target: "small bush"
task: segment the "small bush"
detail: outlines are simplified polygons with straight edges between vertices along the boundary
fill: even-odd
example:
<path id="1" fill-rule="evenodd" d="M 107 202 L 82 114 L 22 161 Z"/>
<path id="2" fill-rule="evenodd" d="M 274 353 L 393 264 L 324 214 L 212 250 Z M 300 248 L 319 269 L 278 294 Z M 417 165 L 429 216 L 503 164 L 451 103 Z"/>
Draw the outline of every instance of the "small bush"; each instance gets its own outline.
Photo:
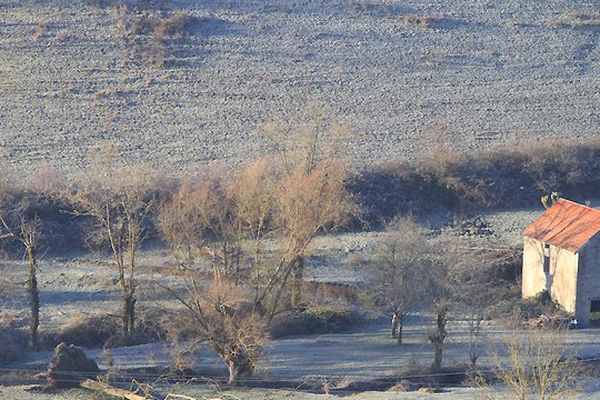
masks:
<path id="1" fill-rule="evenodd" d="M 178 12 L 159 20 L 154 23 L 153 30 L 153 39 L 158 42 L 163 42 L 167 39 L 177 39 L 183 37 L 187 30 L 190 24 L 194 21 L 193 17 L 183 12 Z"/>
<path id="2" fill-rule="evenodd" d="M 566 312 L 559 304 L 552 299 L 548 291 L 544 290 L 539 293 L 534 297 L 526 299 L 522 299 L 519 287 L 514 286 L 505 298 L 499 301 L 491 312 L 490 317 L 500 322 L 504 325 L 511 328 L 566 328 L 573 317 L 570 313 Z"/>
<path id="3" fill-rule="evenodd" d="M 346 309 L 341 310 L 333 308 L 323 307 L 319 309 L 312 308 L 301 311 L 291 311 L 275 317 L 271 326 L 271 337 L 275 338 L 279 338 L 292 335 L 305 334 L 310 334 L 337 333 L 345 331 L 353 327 L 359 322 L 359 318 L 352 312 Z"/>
<path id="4" fill-rule="evenodd" d="M 402 379 L 402 380 L 394 385 L 388 389 L 388 391 L 401 392 L 407 392 L 416 390 L 416 385 L 408 380 L 404 379 Z"/>
<path id="5" fill-rule="evenodd" d="M 158 311 L 140 311 L 137 316 L 136 328 L 129 338 L 122 337 L 119 320 L 111 316 L 103 315 L 80 316 L 73 319 L 67 323 L 64 327 L 57 331 L 44 332 L 42 341 L 45 347 L 52 348 L 62 342 L 83 347 L 116 347 L 141 344 L 163 339 L 165 338 L 167 334 L 160 321 L 160 316 Z"/>
<path id="6" fill-rule="evenodd" d="M 42 20 L 37 21 L 35 25 L 34 31 L 32 37 L 33 40 L 36 41 L 40 40 L 45 34 L 48 25 L 48 21 L 44 19 L 40 19 Z"/>
<path id="7" fill-rule="evenodd" d="M 119 331 L 117 323 L 114 318 L 104 315 L 94 315 L 92 316 L 80 316 L 71 320 L 63 327 L 58 331 L 45 332 L 43 336 L 43 342 L 46 348 L 52 348 L 62 342 L 84 347 L 100 347 L 112 338 L 117 336 Z"/>
<path id="8" fill-rule="evenodd" d="M 169 40 L 181 39 L 189 30 L 189 26 L 197 19 L 183 12 L 177 12 L 164 17 L 155 17 L 147 14 L 143 14 L 134 18 L 130 22 L 126 8 L 120 8 L 121 17 L 117 22 L 117 29 L 122 32 L 123 37 L 129 41 L 135 56 L 144 60 L 157 67 L 164 67 L 171 52 L 168 45 Z"/>

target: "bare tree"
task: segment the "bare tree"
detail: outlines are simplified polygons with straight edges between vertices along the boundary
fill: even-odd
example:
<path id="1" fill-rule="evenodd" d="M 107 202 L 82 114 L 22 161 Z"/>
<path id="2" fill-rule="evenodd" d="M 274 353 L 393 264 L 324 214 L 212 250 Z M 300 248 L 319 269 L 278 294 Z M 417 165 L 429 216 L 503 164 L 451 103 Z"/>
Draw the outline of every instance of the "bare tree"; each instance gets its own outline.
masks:
<path id="1" fill-rule="evenodd" d="M 516 332 L 505 337 L 499 349 L 493 349 L 491 357 L 493 366 L 492 370 L 494 377 L 502 383 L 501 387 L 485 384 L 486 380 L 480 377 L 479 382 L 484 383 L 482 397 L 489 399 L 506 398 L 506 391 L 510 392 L 510 397 L 519 400 L 556 400 L 569 398 L 582 388 L 580 383 L 586 378 L 584 369 L 581 364 L 568 348 L 566 332 L 558 330 L 539 330 L 535 329 L 524 333 Z"/>
<path id="2" fill-rule="evenodd" d="M 264 132 L 280 161 L 282 173 L 290 179 L 302 179 L 301 174 L 306 178 L 318 168 L 322 168 L 326 165 L 332 166 L 333 164 L 346 165 L 346 152 L 349 135 L 348 129 L 335 118 L 333 118 L 331 109 L 325 105 L 318 102 L 307 103 L 305 112 L 309 117 L 298 123 L 284 123 L 273 121 L 263 127 Z M 304 255 L 300 254 L 295 259 L 291 271 L 291 287 L 290 300 L 292 307 L 296 308 L 300 305 L 302 297 L 301 293 L 304 265 Z"/>
<path id="3" fill-rule="evenodd" d="M 228 366 L 230 384 L 252 374 L 262 349 L 268 338 L 268 331 L 263 309 L 256 306 L 262 283 L 257 259 L 262 253 L 261 243 L 266 233 L 272 202 L 268 194 L 269 170 L 265 161 L 250 166 L 227 182 L 220 182 L 212 177 L 184 182 L 168 201 L 161 204 L 158 222 L 159 229 L 170 248 L 178 267 L 185 290 L 182 294 L 168 287 L 164 288 L 184 305 L 189 315 L 192 329 L 201 341 L 205 341 L 222 359 Z M 251 243 L 250 248 L 254 258 L 251 272 L 242 269 L 242 242 L 247 241 Z M 211 270 L 207 271 L 200 260 L 207 257 L 211 260 Z"/>
<path id="4" fill-rule="evenodd" d="M 75 209 L 74 215 L 91 217 L 96 223 L 96 232 L 101 243 L 107 243 L 111 251 L 121 293 L 121 304 L 122 334 L 126 337 L 130 336 L 135 326 L 136 283 L 136 262 L 139 248 L 146 235 L 149 220 L 156 201 L 156 174 L 148 166 L 141 164 L 128 164 L 114 158 L 109 157 L 92 161 L 91 168 L 75 177 L 73 187 L 67 190 L 66 196 Z"/>
<path id="5" fill-rule="evenodd" d="M 40 313 L 40 305 L 39 292 L 37 280 L 38 260 L 38 253 L 41 230 L 41 221 L 35 212 L 31 209 L 32 202 L 36 196 L 32 193 L 25 193 L 23 198 L 19 200 L 15 199 L 7 200 L 8 184 L 0 185 L 0 239 L 5 238 L 17 241 L 23 248 L 28 267 L 27 291 L 30 313 L 29 327 L 30 335 L 30 346 L 35 350 L 39 349 L 39 341 L 38 336 Z"/>
<path id="6" fill-rule="evenodd" d="M 183 184 L 160 208 L 159 225 L 163 237 L 169 244 L 185 283 L 185 296 L 169 290 L 194 316 L 200 337 L 207 341 L 230 367 L 231 380 L 252 372 L 254 360 L 261 352 L 252 350 L 254 338 L 262 343 L 265 336 L 263 331 L 275 314 L 287 308 L 281 296 L 288 287 L 292 271 L 316 235 L 328 229 L 332 229 L 343 223 L 354 206 L 344 187 L 345 169 L 341 163 L 322 162 L 315 166 L 311 172 L 277 173 L 263 160 L 249 166 L 229 180 L 208 179 Z M 263 240 L 268 237 L 280 239 L 280 246 L 271 257 L 264 257 Z M 231 300 L 223 294 L 215 298 L 211 293 L 224 286 L 235 293 L 244 293 L 243 299 Z M 212 278 L 208 279 L 198 260 L 208 256 L 212 262 Z M 252 328 L 242 337 L 234 336 L 232 327 L 246 323 Z M 232 310 L 215 314 L 211 311 L 220 308 L 225 298 Z M 249 344 L 232 356 L 231 349 L 237 349 L 237 342 L 242 339 Z M 214 291 L 207 290 L 207 285 Z"/>
<path id="7" fill-rule="evenodd" d="M 430 334 L 428 338 L 434 349 L 433 369 L 441 368 L 445 341 L 448 335 L 446 327 L 449 313 L 465 317 L 469 331 L 469 360 L 474 366 L 481 353 L 480 339 L 481 335 L 481 325 L 489 310 L 505 293 L 508 288 L 508 283 L 501 278 L 499 271 L 504 265 L 514 261 L 515 254 L 512 248 L 488 240 L 473 238 L 462 238 L 446 236 L 437 239 L 435 256 L 437 261 L 430 266 L 431 285 L 429 294 L 436 320 L 435 328 Z"/>
<path id="8" fill-rule="evenodd" d="M 446 328 L 447 322 L 447 315 L 450 308 L 448 301 L 445 298 L 441 297 L 436 298 L 433 304 L 433 309 L 436 320 L 435 330 L 429 334 L 428 338 L 434 349 L 434 360 L 432 366 L 433 370 L 439 370 L 441 367 L 443 357 L 444 343 L 448 335 Z"/>
<path id="9" fill-rule="evenodd" d="M 308 174 L 300 170 L 284 175 L 279 182 L 279 190 L 276 194 L 275 216 L 274 220 L 282 241 L 282 254 L 279 264 L 270 278 L 265 291 L 265 297 L 274 286 L 278 287 L 272 301 L 271 316 L 276 312 L 282 291 L 288 279 L 293 272 L 297 279 L 302 272 L 303 260 L 312 241 L 319 233 L 338 228 L 347 223 L 349 217 L 357 212 L 352 198 L 345 189 L 346 170 L 343 161 L 325 160 L 318 163 Z M 299 285 L 298 279 L 292 285 L 292 292 L 297 291 L 292 297 L 291 306 L 297 307 L 299 299 L 299 288 L 294 289 L 294 285 Z"/>
<path id="10" fill-rule="evenodd" d="M 182 296 L 170 288 L 164 287 L 185 306 L 191 316 L 189 329 L 194 332 L 214 350 L 228 366 L 229 372 L 229 383 L 234 384 L 243 378 L 251 376 L 262 353 L 262 349 L 268 340 L 268 329 L 265 319 L 253 310 L 253 294 L 238 283 L 230 281 L 216 271 L 213 278 L 209 281 L 203 280 L 198 270 L 187 270 L 182 272 L 188 290 Z"/>
<path id="11" fill-rule="evenodd" d="M 392 315 L 392 323 L 391 332 L 393 337 L 397 337 L 397 343 L 402 344 L 402 333 L 405 316 L 423 303 L 423 293 L 428 291 L 428 281 L 429 267 L 431 263 L 429 246 L 423 228 L 410 217 L 402 217 L 389 224 L 386 230 L 390 235 L 381 242 L 378 250 L 374 272 L 373 294 L 376 302 Z"/>
<path id="12" fill-rule="evenodd" d="M 449 237 L 442 241 L 443 254 L 441 256 L 448 272 L 446 292 L 456 314 L 461 316 L 467 323 L 469 335 L 469 361 L 474 366 L 481 353 L 482 349 L 480 344 L 482 323 L 495 304 L 507 294 L 508 284 L 501 275 L 503 266 L 514 261 L 515 254 L 512 249 L 491 239 Z"/>

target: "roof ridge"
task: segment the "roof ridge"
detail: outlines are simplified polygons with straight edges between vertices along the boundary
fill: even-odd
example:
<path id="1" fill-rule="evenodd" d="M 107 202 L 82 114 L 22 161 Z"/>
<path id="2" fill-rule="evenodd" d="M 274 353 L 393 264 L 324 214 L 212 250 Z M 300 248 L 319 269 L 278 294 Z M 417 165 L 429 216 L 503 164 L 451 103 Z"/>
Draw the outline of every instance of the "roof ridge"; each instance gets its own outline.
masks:
<path id="1" fill-rule="evenodd" d="M 564 198 L 558 198 L 553 205 L 559 202 L 567 202 L 571 204 L 597 212 L 599 212 L 600 214 L 600 209 L 599 209 L 576 202 L 575 201 Z"/>
<path id="2" fill-rule="evenodd" d="M 560 198 L 533 221 L 523 232 L 524 236 L 532 238 L 572 251 L 576 251 L 580 248 L 590 239 L 600 231 L 600 210 L 592 207 L 575 202 L 571 200 Z"/>

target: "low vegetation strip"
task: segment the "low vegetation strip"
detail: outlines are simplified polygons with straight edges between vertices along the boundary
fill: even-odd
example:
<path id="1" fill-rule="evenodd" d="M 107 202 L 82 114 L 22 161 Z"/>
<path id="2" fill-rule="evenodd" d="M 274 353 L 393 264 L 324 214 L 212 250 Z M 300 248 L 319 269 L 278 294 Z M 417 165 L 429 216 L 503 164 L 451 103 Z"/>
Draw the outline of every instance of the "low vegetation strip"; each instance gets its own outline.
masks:
<path id="1" fill-rule="evenodd" d="M 571 142 L 567 139 L 557 140 L 526 143 L 502 146 L 488 151 L 452 154 L 444 144 L 430 150 L 430 155 L 414 161 L 401 160 L 378 163 L 349 175 L 347 181 L 347 188 L 357 200 L 361 209 L 361 218 L 372 227 L 405 213 L 417 213 L 438 210 L 448 210 L 460 213 L 465 210 L 528 207 L 537 207 L 541 196 L 555 191 L 570 199 L 581 202 L 600 198 L 600 140 L 589 140 L 584 143 Z M 29 208 L 44 221 L 43 230 L 52 235 L 53 247 L 48 251 L 60 253 L 67 248 L 85 249 L 86 245 L 83 233 L 85 224 L 90 223 L 84 218 L 74 220 L 69 213 L 72 206 L 64 201 L 44 196 Z M 31 197 L 32 192 L 46 192 L 50 186 L 59 186 L 62 179 L 55 170 L 42 169 L 25 179 L 28 185 L 13 187 L 11 201 L 18 203 Z M 163 193 L 172 189 L 173 179 L 159 179 L 155 191 Z M 3 241 L 0 245 L 5 252 L 10 249 L 10 242 Z M 156 237 L 156 229 L 151 229 L 149 234 Z"/>
<path id="2" fill-rule="evenodd" d="M 366 169 L 353 176 L 349 183 L 350 190 L 360 199 L 366 221 L 375 223 L 388 220 L 401 213 L 446 209 L 459 212 L 470 209 L 508 208 L 538 206 L 540 196 L 556 191 L 567 197 L 581 202 L 600 197 L 600 141 L 589 141 L 581 143 L 558 140 L 511 145 L 487 151 L 453 154 L 451 148 L 442 145 L 432 150 L 431 155 L 415 162 L 399 161 L 382 163 Z"/>

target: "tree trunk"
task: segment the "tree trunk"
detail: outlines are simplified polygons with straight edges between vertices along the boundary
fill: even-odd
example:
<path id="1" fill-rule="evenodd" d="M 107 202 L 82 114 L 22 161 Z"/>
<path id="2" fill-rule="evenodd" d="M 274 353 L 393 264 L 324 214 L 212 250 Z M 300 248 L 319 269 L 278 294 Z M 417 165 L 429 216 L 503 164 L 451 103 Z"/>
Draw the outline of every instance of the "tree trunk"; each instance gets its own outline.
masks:
<path id="1" fill-rule="evenodd" d="M 391 333 L 393 338 L 396 338 L 397 336 L 398 320 L 398 316 L 397 312 L 394 312 L 392 316 L 391 323 Z"/>
<path id="2" fill-rule="evenodd" d="M 397 339 L 397 343 L 398 345 L 402 344 L 402 340 L 403 338 L 402 334 L 403 330 L 403 318 L 404 318 L 401 314 L 398 319 L 398 326 L 397 330 L 398 334 Z"/>
<path id="3" fill-rule="evenodd" d="M 434 356 L 433 369 L 438 371 L 441 367 L 442 360 L 443 356 L 443 344 L 441 341 L 437 341 L 433 343 L 434 345 L 435 351 Z"/>
<path id="4" fill-rule="evenodd" d="M 442 310 L 438 310 L 437 315 L 437 319 L 436 332 L 429 336 L 429 340 L 434 347 L 434 361 L 432 366 L 434 370 L 439 370 L 441 367 L 443 355 L 443 347 L 444 341 L 447 335 L 447 332 L 445 328 L 446 324 L 446 310 L 444 309 Z"/>
<path id="5" fill-rule="evenodd" d="M 127 292 L 122 295 L 122 333 L 125 338 L 128 338 L 133 332 L 135 324 L 135 305 L 136 301 L 132 293 Z"/>
<path id="6" fill-rule="evenodd" d="M 33 248 L 28 246 L 26 249 L 29 266 L 29 274 L 27 284 L 27 291 L 29 299 L 30 315 L 30 345 L 32 349 L 37 350 L 39 349 L 38 331 L 39 325 L 39 318 L 40 308 L 39 293 L 36 274 L 37 266 L 37 262 L 34 250 Z"/>
<path id="7" fill-rule="evenodd" d="M 470 337 L 470 345 L 469 358 L 472 366 L 475 367 L 479 356 L 478 348 L 481 323 L 483 316 L 478 315 L 473 317 L 470 323 L 469 331 Z"/>
<path id="8" fill-rule="evenodd" d="M 292 308 L 298 308 L 302 300 L 302 287 L 303 277 L 304 261 L 304 257 L 300 256 L 294 264 L 292 268 L 291 296 L 291 304 Z"/>
<path id="9" fill-rule="evenodd" d="M 237 355 L 230 357 L 227 363 L 229 371 L 229 384 L 234 385 L 239 383 L 240 378 L 253 376 L 252 375 L 254 371 L 254 367 L 250 361 L 243 355 Z"/>

